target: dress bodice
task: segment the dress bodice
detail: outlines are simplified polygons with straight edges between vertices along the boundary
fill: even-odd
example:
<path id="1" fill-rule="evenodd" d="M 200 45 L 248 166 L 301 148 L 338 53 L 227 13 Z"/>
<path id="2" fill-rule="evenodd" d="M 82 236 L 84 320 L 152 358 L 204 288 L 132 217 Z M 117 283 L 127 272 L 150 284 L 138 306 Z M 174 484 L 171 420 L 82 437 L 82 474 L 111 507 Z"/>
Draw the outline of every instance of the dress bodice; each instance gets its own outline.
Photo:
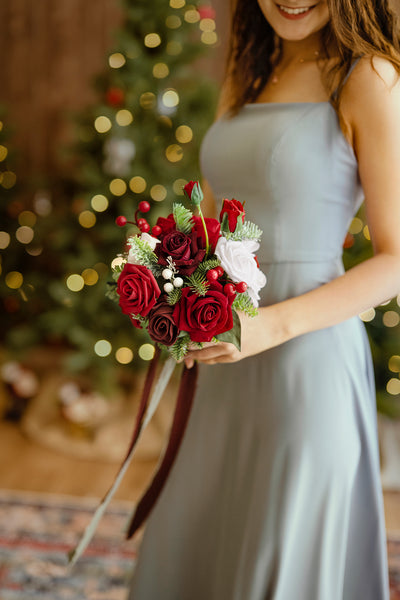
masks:
<path id="1" fill-rule="evenodd" d="M 203 175 L 209 182 L 218 201 L 225 197 L 245 202 L 246 218 L 256 223 L 264 231 L 259 256 L 261 262 L 310 261 L 327 261 L 341 257 L 343 242 L 349 225 L 363 198 L 356 157 L 353 150 L 343 134 L 336 111 L 329 102 L 312 103 L 261 103 L 247 104 L 231 119 L 224 115 L 212 124 L 203 139 L 200 151 L 200 164 Z"/>

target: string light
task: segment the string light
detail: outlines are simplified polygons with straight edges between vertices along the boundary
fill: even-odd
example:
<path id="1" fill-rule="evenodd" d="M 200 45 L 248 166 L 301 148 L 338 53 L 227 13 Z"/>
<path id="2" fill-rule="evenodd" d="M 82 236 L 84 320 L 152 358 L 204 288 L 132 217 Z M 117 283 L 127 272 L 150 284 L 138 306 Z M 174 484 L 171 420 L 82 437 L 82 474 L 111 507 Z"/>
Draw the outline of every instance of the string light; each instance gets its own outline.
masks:
<path id="1" fill-rule="evenodd" d="M 3 249 L 7 248 L 10 242 L 10 235 L 9 233 L 4 231 L 0 231 L 0 249 Z"/>
<path id="2" fill-rule="evenodd" d="M 182 23 L 181 18 L 177 15 L 169 15 L 166 19 L 165 23 L 168 28 L 172 29 L 176 29 L 180 27 Z"/>
<path id="3" fill-rule="evenodd" d="M 179 96 L 176 90 L 172 89 L 168 90 L 162 94 L 162 101 L 164 105 L 169 108 L 177 106 L 179 103 Z"/>
<path id="4" fill-rule="evenodd" d="M 117 361 L 122 364 L 126 364 L 130 363 L 133 359 L 134 355 L 131 349 L 127 347 L 121 347 L 116 351 L 115 356 Z"/>
<path id="5" fill-rule="evenodd" d="M 18 289 L 22 286 L 23 282 L 23 276 L 20 272 L 16 271 L 12 271 L 6 274 L 5 281 L 6 285 L 11 289 Z"/>
<path id="6" fill-rule="evenodd" d="M 105 116 L 100 116 L 95 119 L 94 124 L 95 130 L 99 133 L 104 133 L 110 130 L 112 126 L 112 124 L 109 118 Z"/>
<path id="7" fill-rule="evenodd" d="M 180 54 L 182 52 L 183 48 L 182 44 L 175 40 L 171 40 L 173 41 L 168 42 L 166 49 L 167 54 L 171 56 L 175 56 Z"/>
<path id="8" fill-rule="evenodd" d="M 144 192 L 147 186 L 146 180 L 143 177 L 139 176 L 135 176 L 130 179 L 129 183 L 129 187 L 133 193 L 139 193 L 139 194 Z"/>
<path id="9" fill-rule="evenodd" d="M 122 67 L 126 63 L 126 59 L 122 53 L 118 52 L 114 53 L 109 56 L 109 64 L 111 68 L 117 69 Z"/>
<path id="10" fill-rule="evenodd" d="M 213 45 L 217 43 L 218 39 L 217 34 L 213 31 L 204 31 L 201 35 L 201 42 L 207 45 Z"/>
<path id="11" fill-rule="evenodd" d="M 32 228 L 25 226 L 20 226 L 16 231 L 15 235 L 17 240 L 21 243 L 25 244 L 29 244 L 32 240 L 34 236 L 34 231 Z"/>
<path id="12" fill-rule="evenodd" d="M 83 289 L 84 285 L 84 280 L 82 276 L 78 274 L 73 274 L 68 277 L 66 281 L 66 285 L 70 291 L 77 292 L 81 291 Z"/>
<path id="13" fill-rule="evenodd" d="M 199 21 L 200 20 L 200 16 L 199 12 L 195 9 L 190 9 L 185 12 L 184 19 L 189 23 L 195 23 Z"/>
<path id="14" fill-rule="evenodd" d="M 4 160 L 7 156 L 8 154 L 8 150 L 4 145 L 0 145 L 0 162 Z"/>
<path id="15" fill-rule="evenodd" d="M 155 349 L 153 345 L 146 343 L 142 345 L 141 345 L 138 351 L 139 357 L 143 360 L 147 361 L 152 360 L 153 356 L 154 358 Z"/>
<path id="16" fill-rule="evenodd" d="M 94 196 L 93 196 L 91 200 L 91 204 L 92 208 L 98 212 L 102 212 L 106 210 L 109 205 L 109 201 L 104 195 L 98 194 Z"/>
<path id="17" fill-rule="evenodd" d="M 175 180 L 172 187 L 175 195 L 179 195 L 183 196 L 184 195 L 183 188 L 188 182 L 186 181 L 188 180 L 182 179 L 181 178 L 176 180 Z"/>
<path id="18" fill-rule="evenodd" d="M 85 228 L 90 228 L 94 226 L 96 222 L 96 216 L 93 212 L 88 210 L 83 210 L 79 215 L 78 219 L 81 226 Z"/>
<path id="19" fill-rule="evenodd" d="M 171 8 L 178 9 L 182 8 L 185 4 L 186 3 L 185 0 L 170 0 L 169 5 L 170 3 Z"/>
<path id="20" fill-rule="evenodd" d="M 158 47 L 161 43 L 161 37 L 156 33 L 150 33 L 145 36 L 144 40 L 144 44 L 146 47 L 153 48 Z"/>
<path id="21" fill-rule="evenodd" d="M 27 211 L 22 211 L 18 216 L 18 221 L 21 226 L 25 226 L 32 227 L 36 224 L 37 220 L 37 216 L 31 211 L 25 210 Z"/>
<path id="22" fill-rule="evenodd" d="M 177 140 L 181 143 L 186 143 L 190 142 L 193 138 L 193 133 L 192 129 L 188 126 L 184 125 L 180 125 L 176 130 L 175 135 Z"/>
<path id="23" fill-rule="evenodd" d="M 376 312 L 374 308 L 371 308 L 366 311 L 360 314 L 359 316 L 364 322 L 368 322 L 372 321 L 375 317 L 376 316 Z"/>
<path id="24" fill-rule="evenodd" d="M 127 126 L 131 124 L 133 120 L 133 116 L 131 112 L 129 110 L 125 109 L 120 109 L 116 114 L 115 118 L 118 125 L 123 126 Z"/>
<path id="25" fill-rule="evenodd" d="M 383 324 L 387 327 L 392 328 L 390 327 L 395 327 L 399 324 L 400 320 L 400 316 L 397 312 L 393 311 L 386 311 L 383 315 Z"/>
<path id="26" fill-rule="evenodd" d="M 162 185 L 158 185 L 156 184 L 151 187 L 150 191 L 150 195 L 152 199 L 159 202 L 159 201 L 163 201 L 166 197 L 167 196 L 167 192 L 166 188 Z"/>
<path id="27" fill-rule="evenodd" d="M 167 160 L 171 162 L 173 162 L 172 163 L 180 161 L 183 157 L 183 151 L 182 147 L 177 144 L 173 144 L 169 146 L 168 146 L 165 152 Z"/>
<path id="28" fill-rule="evenodd" d="M 169 74 L 169 67 L 164 63 L 156 63 L 153 67 L 152 73 L 155 78 L 162 79 L 168 76 Z"/>
<path id="29" fill-rule="evenodd" d="M 101 357 L 105 357 L 109 355 L 110 354 L 112 350 L 112 346 L 110 342 L 106 340 L 102 339 L 96 342 L 94 346 L 94 351 L 97 355 Z"/>
<path id="30" fill-rule="evenodd" d="M 390 359 L 389 358 L 388 367 L 390 371 L 399 373 L 400 371 L 400 356 L 398 355 L 393 355 Z"/>
<path id="31" fill-rule="evenodd" d="M 396 395 L 400 394 L 400 380 L 396 378 L 393 378 L 388 381 L 386 388 L 388 393 L 392 395 Z"/>
<path id="32" fill-rule="evenodd" d="M 209 18 L 202 18 L 200 22 L 199 26 L 201 30 L 205 32 L 208 31 L 214 31 L 216 27 L 215 21 L 213 19 Z"/>
<path id="33" fill-rule="evenodd" d="M 124 180 L 120 179 L 121 178 L 118 178 L 114 179 L 110 182 L 109 187 L 111 193 L 116 196 L 122 196 L 127 190 L 127 186 Z"/>
<path id="34" fill-rule="evenodd" d="M 91 268 L 88 268 L 83 271 L 81 275 L 84 281 L 85 285 L 91 286 L 95 285 L 98 281 L 99 277 L 97 271 Z"/>
<path id="35" fill-rule="evenodd" d="M 4 171 L 0 176 L 0 183 L 4 189 L 11 189 L 15 184 L 17 179 L 16 174 L 11 171 Z"/>

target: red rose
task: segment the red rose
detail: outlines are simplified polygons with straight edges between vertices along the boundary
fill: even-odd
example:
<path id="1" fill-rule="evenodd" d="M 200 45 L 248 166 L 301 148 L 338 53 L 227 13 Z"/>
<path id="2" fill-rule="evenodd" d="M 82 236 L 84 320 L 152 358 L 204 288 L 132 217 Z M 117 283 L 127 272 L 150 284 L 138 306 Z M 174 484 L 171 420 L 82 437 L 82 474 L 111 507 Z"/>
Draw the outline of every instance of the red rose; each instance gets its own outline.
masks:
<path id="1" fill-rule="evenodd" d="M 242 203 L 235 199 L 230 200 L 224 199 L 222 209 L 220 215 L 220 221 L 222 224 L 224 214 L 227 214 L 228 219 L 229 231 L 234 232 L 236 228 L 238 220 L 238 217 L 242 216 L 242 222 L 244 222 L 245 216 L 245 212 Z"/>
<path id="2" fill-rule="evenodd" d="M 176 341 L 179 331 L 176 323 L 173 317 L 174 306 L 169 305 L 166 300 L 162 300 L 150 311 L 149 315 L 148 332 L 153 341 L 163 344 L 170 347 Z"/>
<path id="3" fill-rule="evenodd" d="M 158 218 L 156 224 L 158 226 L 161 228 L 162 232 L 159 237 L 161 237 L 167 233 L 173 230 L 176 230 L 176 224 L 172 213 L 167 218 L 161 217 Z"/>
<path id="4" fill-rule="evenodd" d="M 188 275 L 192 274 L 203 259 L 205 255 L 205 250 L 200 247 L 196 233 L 192 232 L 188 235 L 176 230 L 172 230 L 161 238 L 161 243 L 156 246 L 155 253 L 157 254 L 159 264 L 164 265 L 168 265 L 167 258 L 170 256 L 174 262 L 179 272 L 184 275 Z"/>
<path id="5" fill-rule="evenodd" d="M 117 292 L 119 296 L 119 304 L 123 313 L 130 315 L 137 315 L 146 316 L 154 305 L 161 292 L 157 283 L 152 273 L 147 267 L 140 265 L 126 263 L 118 279 L 117 286 Z"/>
<path id="6" fill-rule="evenodd" d="M 180 300 L 174 307 L 173 317 L 179 329 L 188 332 L 192 340 L 196 342 L 209 342 L 215 336 L 233 328 L 233 320 L 231 307 L 236 294 L 225 295 L 223 286 L 219 282 L 211 283 L 205 296 L 199 296 L 188 287 L 182 288 L 182 295 Z"/>
<path id="7" fill-rule="evenodd" d="M 217 219 L 211 218 L 205 218 L 205 220 L 208 236 L 211 253 L 214 253 L 215 247 L 219 238 L 221 235 L 221 229 L 220 224 Z M 205 235 L 204 228 L 200 216 L 193 216 L 192 220 L 194 224 L 193 231 L 195 231 L 198 237 L 200 237 L 202 241 L 202 247 L 206 247 Z"/>

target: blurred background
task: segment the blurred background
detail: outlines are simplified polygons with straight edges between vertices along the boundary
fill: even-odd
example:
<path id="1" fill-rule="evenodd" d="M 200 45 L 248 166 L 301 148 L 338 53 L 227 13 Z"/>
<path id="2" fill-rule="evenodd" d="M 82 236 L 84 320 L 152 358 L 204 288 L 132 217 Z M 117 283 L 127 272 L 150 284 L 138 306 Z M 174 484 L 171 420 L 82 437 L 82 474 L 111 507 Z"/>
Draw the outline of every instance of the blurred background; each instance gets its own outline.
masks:
<path id="1" fill-rule="evenodd" d="M 87 557 L 71 580 L 62 569 L 64 552 L 74 544 L 97 499 L 105 493 L 126 450 L 145 373 L 155 349 L 143 333 L 130 327 L 128 320 L 105 295 L 112 260 L 121 251 L 124 237 L 130 233 L 115 226 L 115 218 L 121 214 L 132 217 L 141 199 L 151 202 L 150 223 L 170 212 L 172 201 L 182 199 L 182 186 L 190 180 L 201 179 L 198 156 L 201 140 L 214 118 L 219 86 L 223 75 L 230 20 L 229 0 L 216 0 L 191 3 L 181 0 L 50 0 L 3 0 L 0 4 L 0 54 L 3 58 L 0 74 L 0 307 L 0 553 L 4 568 L 0 572 L 0 599 L 24 598 L 39 586 L 43 598 L 83 597 L 121 599 L 136 546 L 121 544 L 120 530 L 130 509 L 152 476 L 171 421 L 175 384 L 173 380 L 155 417 L 143 437 L 132 465 Z M 377 390 L 382 472 L 391 549 L 397 567 L 392 567 L 393 598 L 400 597 L 400 544 L 396 536 L 400 529 L 400 297 L 360 315 L 366 324 L 374 356 Z M 362 210 L 352 222 L 343 247 L 346 268 L 372 254 L 368 228 Z M 20 551 L 11 558 L 8 549 L 17 545 Z"/>

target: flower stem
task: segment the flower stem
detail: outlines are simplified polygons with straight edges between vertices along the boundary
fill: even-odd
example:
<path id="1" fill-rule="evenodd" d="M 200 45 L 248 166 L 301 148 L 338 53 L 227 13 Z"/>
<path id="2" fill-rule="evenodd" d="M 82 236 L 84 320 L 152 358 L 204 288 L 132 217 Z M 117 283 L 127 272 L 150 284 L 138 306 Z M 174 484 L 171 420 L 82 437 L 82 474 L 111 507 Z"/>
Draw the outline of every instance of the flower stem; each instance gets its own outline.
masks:
<path id="1" fill-rule="evenodd" d="M 208 256 L 209 252 L 209 239 L 206 225 L 205 221 L 200 205 L 198 206 L 199 214 L 199 215 L 201 219 L 205 235 L 206 247 L 206 256 Z"/>

